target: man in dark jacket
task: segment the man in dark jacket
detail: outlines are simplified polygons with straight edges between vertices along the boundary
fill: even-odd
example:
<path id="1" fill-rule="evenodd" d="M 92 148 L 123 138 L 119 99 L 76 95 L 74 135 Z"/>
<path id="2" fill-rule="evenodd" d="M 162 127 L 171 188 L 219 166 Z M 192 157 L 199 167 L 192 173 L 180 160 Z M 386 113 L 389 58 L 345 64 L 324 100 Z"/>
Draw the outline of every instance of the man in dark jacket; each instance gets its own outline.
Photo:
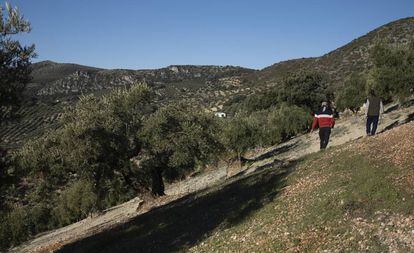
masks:
<path id="1" fill-rule="evenodd" d="M 328 104 L 327 102 L 323 102 L 321 107 L 317 114 L 315 114 L 312 125 L 312 132 L 317 126 L 319 127 L 320 147 L 321 150 L 326 148 L 328 144 L 330 135 L 331 133 L 331 128 L 333 128 L 335 123 L 332 110 Z"/>
<path id="2" fill-rule="evenodd" d="M 366 130 L 367 136 L 371 136 L 375 135 L 377 128 L 380 114 L 382 114 L 384 109 L 383 108 L 383 104 L 380 98 L 376 95 L 374 90 L 370 90 L 369 96 L 365 104 L 366 115 L 367 119 L 366 124 Z"/>

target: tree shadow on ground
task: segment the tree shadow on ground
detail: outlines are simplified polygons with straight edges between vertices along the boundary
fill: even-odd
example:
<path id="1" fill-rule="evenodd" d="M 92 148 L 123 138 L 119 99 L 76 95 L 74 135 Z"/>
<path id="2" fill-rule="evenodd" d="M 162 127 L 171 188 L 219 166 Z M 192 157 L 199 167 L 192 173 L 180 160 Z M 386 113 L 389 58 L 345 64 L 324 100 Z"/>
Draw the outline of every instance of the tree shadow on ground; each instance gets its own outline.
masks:
<path id="1" fill-rule="evenodd" d="M 397 120 L 390 124 L 383 128 L 385 129 L 382 130 L 378 132 L 381 133 L 382 133 L 392 129 L 400 125 L 399 121 Z"/>
<path id="2" fill-rule="evenodd" d="M 338 126 L 340 127 L 335 127 L 332 131 L 332 135 L 330 135 L 334 138 L 338 138 L 346 135 L 350 133 L 350 129 L 349 129 L 345 126 Z"/>
<path id="3" fill-rule="evenodd" d="M 402 107 L 405 108 L 409 107 L 414 105 L 414 99 L 410 98 L 412 99 L 409 99 L 405 101 L 401 104 L 396 104 L 392 106 L 391 106 L 384 111 L 385 115 L 386 114 L 390 112 L 392 112 Z"/>
<path id="4" fill-rule="evenodd" d="M 408 115 L 407 116 L 404 120 L 398 121 L 400 120 L 395 121 L 387 126 L 381 131 L 378 133 L 382 133 L 392 129 L 403 124 L 410 123 L 408 122 L 414 121 L 414 113 L 412 113 Z"/>
<path id="5" fill-rule="evenodd" d="M 398 104 L 391 106 L 383 112 L 385 113 L 383 114 L 386 114 L 394 111 L 400 108 L 400 105 Z"/>
<path id="6" fill-rule="evenodd" d="M 279 154 L 284 153 L 296 147 L 297 147 L 299 141 L 297 139 L 295 142 L 287 144 L 280 146 L 278 146 L 271 150 L 256 157 L 248 159 L 244 158 L 246 162 L 254 162 L 263 160 L 274 156 Z"/>
<path id="7" fill-rule="evenodd" d="M 403 123 L 408 123 L 412 121 L 414 121 L 414 113 L 410 113 L 412 114 L 409 114 L 405 120 L 404 119 Z"/>
<path id="8" fill-rule="evenodd" d="M 255 173 L 230 182 L 212 189 L 208 189 L 197 193 L 188 195 L 164 206 L 156 208 L 135 218 L 128 223 L 63 247 L 59 252 L 171 252 L 184 250 L 194 245 L 201 240 L 209 236 L 216 229 L 223 229 L 239 223 L 251 213 L 259 209 L 276 197 L 284 186 L 286 177 L 294 168 L 294 162 L 283 168 L 272 168 Z"/>

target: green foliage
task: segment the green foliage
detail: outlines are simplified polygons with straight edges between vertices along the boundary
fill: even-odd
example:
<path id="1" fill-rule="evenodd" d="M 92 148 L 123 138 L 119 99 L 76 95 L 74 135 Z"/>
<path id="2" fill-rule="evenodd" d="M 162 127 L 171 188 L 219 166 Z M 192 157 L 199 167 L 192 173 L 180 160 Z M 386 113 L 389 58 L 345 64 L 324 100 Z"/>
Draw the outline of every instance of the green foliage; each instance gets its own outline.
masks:
<path id="1" fill-rule="evenodd" d="M 307 108 L 312 111 L 317 111 L 322 101 L 330 101 L 333 97 L 331 92 L 328 88 L 325 80 L 322 75 L 313 72 L 301 71 L 292 74 L 285 79 L 279 93 L 279 101 L 283 102 L 287 102 L 289 104 Z"/>
<path id="2" fill-rule="evenodd" d="M 216 118 L 211 115 L 195 111 L 190 108 L 179 105 L 170 105 L 160 109 L 149 117 L 145 122 L 139 136 L 143 141 L 146 152 L 148 156 L 146 163 L 150 170 L 159 170 L 167 180 L 172 180 L 181 177 L 197 166 L 209 162 L 221 149 L 221 145 L 218 138 L 219 126 Z M 156 194 L 163 194 L 161 191 Z"/>
<path id="3" fill-rule="evenodd" d="M 17 208 L 13 211 L 13 212 L 9 213 L 4 221 L 7 225 L 8 226 L 2 229 L 7 230 L 3 232 L 6 234 L 5 235 L 9 237 L 8 239 L 14 244 L 15 243 L 19 243 L 25 239 L 23 238 L 27 238 L 29 234 L 28 223 L 28 218 L 27 211 L 23 209 Z"/>
<path id="4" fill-rule="evenodd" d="M 127 90 L 117 90 L 99 99 L 93 95 L 82 97 L 76 106 L 67 110 L 62 117 L 62 128 L 51 132 L 36 140 L 28 142 L 19 152 L 17 159 L 22 170 L 31 173 L 39 173 L 53 185 L 60 185 L 69 180 L 70 175 L 91 180 L 98 186 L 99 196 L 103 198 L 109 191 L 105 186 L 110 185 L 107 181 L 115 180 L 133 185 L 129 159 L 140 152 L 140 144 L 135 134 L 141 126 L 143 116 L 149 110 L 150 90 L 144 85 L 136 85 Z"/>
<path id="5" fill-rule="evenodd" d="M 280 105 L 271 107 L 265 110 L 254 112 L 249 115 L 243 114 L 239 114 L 234 118 L 229 120 L 223 130 L 222 138 L 226 148 L 237 155 L 239 160 L 246 150 L 256 147 L 277 144 L 288 139 L 289 138 L 302 132 L 309 127 L 312 118 L 307 110 L 297 106 L 285 103 L 281 103 Z"/>
<path id="6" fill-rule="evenodd" d="M 245 111 L 257 111 L 267 109 L 280 103 L 280 92 L 278 89 L 274 89 L 270 91 L 265 93 L 258 96 L 255 96 L 249 97 L 245 104 Z"/>
<path id="7" fill-rule="evenodd" d="M 330 99 L 332 96 L 330 92 L 326 87 L 326 83 L 321 75 L 311 72 L 298 72 L 289 76 L 285 79 L 280 87 L 275 88 L 269 92 L 261 94 L 249 96 L 243 100 L 236 101 L 230 105 L 230 108 L 237 112 L 236 117 L 230 120 L 223 130 L 223 142 L 228 150 L 235 153 L 240 158 L 244 152 L 251 148 L 259 146 L 272 145 L 276 144 L 302 132 L 303 130 L 308 128 L 311 120 L 310 111 L 318 109 L 321 102 Z"/>
<path id="8" fill-rule="evenodd" d="M 317 111 L 322 101 L 330 101 L 333 97 L 332 91 L 327 86 L 325 78 L 320 73 L 305 71 L 298 71 L 287 76 L 281 83 L 281 84 L 266 92 L 261 94 L 254 94 L 245 98 L 239 97 L 231 101 L 226 104 L 226 110 L 233 114 L 240 112 L 250 113 L 268 109 L 279 105 L 282 103 L 286 103 L 290 105 L 295 105 L 311 111 Z"/>
<path id="9" fill-rule="evenodd" d="M 30 24 L 28 21 L 24 20 L 23 16 L 19 13 L 19 11 L 17 7 L 12 8 L 7 2 L 5 5 L 6 17 L 3 17 L 3 8 L 1 8 L 0 17 L 0 32 L 1 36 L 5 37 L 6 36 L 16 34 L 23 32 L 29 32 L 30 30 Z"/>
<path id="10" fill-rule="evenodd" d="M 256 146 L 263 141 L 263 137 L 262 130 L 260 127 L 260 123 L 258 119 L 263 115 L 258 114 L 255 116 L 247 116 L 239 115 L 229 121 L 226 125 L 223 130 L 223 140 L 225 147 L 236 154 L 240 160 L 243 153 L 247 151 L 247 150 Z"/>
<path id="11" fill-rule="evenodd" d="M 403 99 L 413 94 L 414 92 L 414 38 L 406 46 L 396 47 L 387 46 L 381 43 L 375 45 L 371 51 L 371 59 L 374 65 L 372 72 L 373 81 L 372 88 L 376 90 L 378 95 L 382 96 L 387 101 L 394 99 Z"/>
<path id="12" fill-rule="evenodd" d="M 30 59 L 35 56 L 34 51 L 34 45 L 28 46 L 21 46 L 19 42 L 10 38 L 14 35 L 30 31 L 30 25 L 20 14 L 17 8 L 11 8 L 6 2 L 5 14 L 3 8 L 1 8 L 0 15 L 0 119 L 10 117 L 13 108 L 18 106 L 22 92 L 25 86 L 30 80 Z"/>
<path id="13" fill-rule="evenodd" d="M 50 217 L 50 213 L 47 207 L 44 204 L 38 203 L 24 208 L 21 206 L 15 206 L 10 212 L 6 212 L 0 213 L 0 250 L 4 250 L 13 245 L 17 245 L 26 240 L 30 236 L 36 234 L 45 230 L 49 228 Z"/>
<path id="14" fill-rule="evenodd" d="M 278 143 L 296 135 L 300 133 L 309 128 L 312 118 L 308 111 L 300 107 L 293 105 L 289 105 L 283 102 L 281 105 L 275 108 L 271 108 L 268 113 L 267 124 L 269 131 L 270 135 L 265 140 L 269 140 L 271 145 Z"/>
<path id="15" fill-rule="evenodd" d="M 28 141 L 15 155 L 14 160 L 18 169 L 16 172 L 21 178 L 25 175 L 30 175 L 35 176 L 39 175 L 43 177 L 53 185 L 56 185 L 65 181 L 68 177 L 67 172 L 64 168 L 64 162 L 62 158 L 64 151 L 59 148 L 61 130 L 50 131 L 40 138 Z"/>
<path id="16" fill-rule="evenodd" d="M 16 197 L 21 199 L 19 205 L 20 213 L 12 202 L 4 205 L 2 200 L 1 217 L 7 225 L 1 226 L 1 238 L 9 238 L 3 247 L 18 243 L 32 235 L 53 227 L 65 225 L 83 218 L 96 209 L 103 209 L 131 198 L 137 191 L 142 189 L 142 181 L 140 173 L 132 168 L 130 159 L 139 154 L 142 145 L 136 134 L 141 127 L 144 116 L 153 110 L 149 105 L 152 93 L 146 85 L 135 85 L 128 89 L 115 90 L 111 93 L 100 98 L 93 96 L 82 97 L 77 105 L 66 110 L 61 120 L 61 127 L 56 130 L 50 131 L 43 136 L 28 142 L 9 159 L 0 161 L 13 171 L 14 176 L 21 179 L 26 178 L 29 182 Z M 2 180 L 1 197 L 23 182 L 14 182 L 7 185 L 2 183 L 6 180 L 10 181 L 2 170 L 0 175 Z M 54 207 L 49 203 L 58 203 Z"/>
<path id="17" fill-rule="evenodd" d="M 335 100 L 336 107 L 340 112 L 348 108 L 354 112 L 357 112 L 364 102 L 366 95 L 366 90 L 367 82 L 364 76 L 358 75 L 351 75 L 345 82 L 342 88 L 337 92 L 336 97 L 336 102 Z"/>
<path id="18" fill-rule="evenodd" d="M 84 180 L 79 180 L 62 192 L 57 202 L 56 207 L 53 211 L 54 216 L 60 226 L 70 224 L 86 217 L 90 213 L 97 209 L 97 201 L 98 199 L 95 193 L 94 188 L 91 182 Z"/>

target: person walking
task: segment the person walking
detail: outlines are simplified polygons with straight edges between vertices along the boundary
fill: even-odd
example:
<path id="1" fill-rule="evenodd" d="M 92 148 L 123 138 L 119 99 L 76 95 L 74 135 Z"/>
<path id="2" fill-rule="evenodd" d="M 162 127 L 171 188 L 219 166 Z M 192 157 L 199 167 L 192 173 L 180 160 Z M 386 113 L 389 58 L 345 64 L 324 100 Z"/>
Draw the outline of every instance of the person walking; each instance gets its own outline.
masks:
<path id="1" fill-rule="evenodd" d="M 379 120 L 380 115 L 382 115 L 384 111 L 382 100 L 377 96 L 374 90 L 370 90 L 369 95 L 367 99 L 364 108 L 365 106 L 366 118 L 366 132 L 367 136 L 371 136 L 375 135 L 377 128 Z"/>
<path id="2" fill-rule="evenodd" d="M 333 112 L 330 106 L 329 106 L 328 102 L 323 102 L 320 109 L 315 115 L 312 124 L 312 131 L 311 129 L 312 133 L 317 126 L 319 127 L 320 147 L 321 151 L 322 150 L 326 148 L 328 144 L 331 132 L 331 128 L 333 128 L 335 124 L 335 121 L 333 116 Z"/>

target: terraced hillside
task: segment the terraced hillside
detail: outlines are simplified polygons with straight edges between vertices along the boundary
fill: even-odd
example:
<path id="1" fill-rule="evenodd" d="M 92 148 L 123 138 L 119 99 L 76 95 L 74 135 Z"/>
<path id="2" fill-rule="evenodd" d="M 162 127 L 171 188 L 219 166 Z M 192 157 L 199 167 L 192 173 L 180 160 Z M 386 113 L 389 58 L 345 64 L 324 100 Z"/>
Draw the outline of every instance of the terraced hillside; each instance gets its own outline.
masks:
<path id="1" fill-rule="evenodd" d="M 58 127 L 58 118 L 61 114 L 63 110 L 63 104 L 57 104 L 53 105 L 42 102 L 39 102 L 33 105 L 26 105 L 20 108 L 17 112 L 14 120 L 1 123 L 0 131 L 1 141 L 0 147 L 13 148 L 18 147 L 27 139 L 41 134 L 44 130 Z"/>
<path id="2" fill-rule="evenodd" d="M 218 95 L 215 91 L 227 89 L 225 87 L 237 87 L 240 83 L 239 78 L 253 72 L 253 70 L 230 66 L 193 66 L 189 65 L 177 66 L 171 66 L 166 68 L 153 70 L 106 70 L 73 64 L 61 64 L 48 61 L 33 64 L 33 82 L 29 84 L 25 92 L 25 101 L 13 120 L 0 122 L 0 147 L 7 149 L 17 147 L 26 139 L 40 134 L 49 128 L 58 127 L 58 123 L 56 120 L 63 111 L 63 108 L 76 102 L 80 95 L 90 93 L 103 94 L 117 87 L 128 87 L 135 83 L 145 82 L 157 93 L 155 103 L 164 104 L 174 101 L 183 101 L 191 104 L 195 107 L 214 106 L 214 98 Z M 226 92 L 219 93 L 225 96 Z"/>

